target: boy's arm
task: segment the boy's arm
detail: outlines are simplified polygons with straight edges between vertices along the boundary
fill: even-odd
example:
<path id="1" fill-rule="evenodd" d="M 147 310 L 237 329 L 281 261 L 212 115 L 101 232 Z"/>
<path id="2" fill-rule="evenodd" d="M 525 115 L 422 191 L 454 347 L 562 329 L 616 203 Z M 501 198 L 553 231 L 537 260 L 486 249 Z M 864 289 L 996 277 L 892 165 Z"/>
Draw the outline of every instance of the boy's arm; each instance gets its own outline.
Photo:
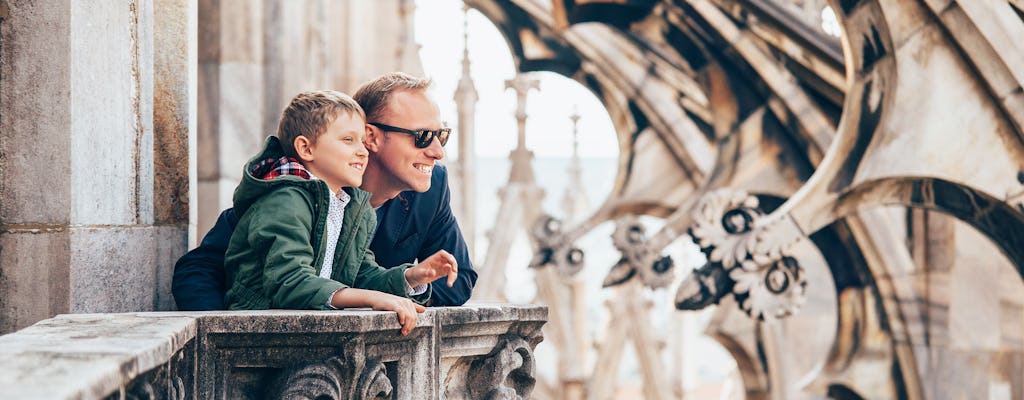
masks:
<path id="1" fill-rule="evenodd" d="M 374 253 L 370 250 L 366 248 L 362 262 L 354 283 L 354 287 L 374 290 L 409 298 L 419 304 L 426 304 L 431 297 L 432 292 L 429 284 L 426 291 L 420 294 L 414 295 L 409 294 L 405 272 L 413 264 L 404 264 L 389 268 L 383 268 L 376 263 Z"/>
<path id="2" fill-rule="evenodd" d="M 328 309 L 327 305 L 333 294 L 346 285 L 333 280 L 319 277 L 313 265 L 315 257 L 311 243 L 313 216 L 307 201 L 298 188 L 283 188 L 267 194 L 252 206 L 244 218 L 248 219 L 246 238 L 251 248 L 256 249 L 263 261 L 262 282 L 264 291 L 269 297 L 271 308 L 304 309 Z"/>
<path id="3" fill-rule="evenodd" d="M 363 255 L 354 282 L 354 287 L 379 291 L 409 298 L 420 304 L 424 304 L 431 298 L 431 291 L 429 285 L 426 291 L 420 294 L 414 295 L 409 294 L 405 272 L 412 264 L 404 264 L 390 268 L 383 268 L 377 262 L 373 251 L 368 248 L 369 238 L 363 245 Z M 374 232 L 376 224 L 376 215 L 372 212 L 367 212 L 361 223 L 367 231 Z"/>
<path id="4" fill-rule="evenodd" d="M 232 209 L 227 209 L 221 213 L 215 225 L 206 235 L 198 247 L 188 252 L 176 262 L 172 282 L 172 291 L 179 310 L 191 311 L 224 310 L 224 301 L 225 285 L 224 256 L 230 240 L 231 235 L 238 221 Z"/>
<path id="5" fill-rule="evenodd" d="M 353 288 L 346 288 L 335 293 L 332 297 L 331 303 L 335 308 L 356 307 L 368 307 L 378 311 L 396 311 L 401 328 L 401 335 L 408 335 L 415 326 L 418 318 L 417 314 L 424 312 L 425 308 L 421 305 L 413 303 L 410 299 L 378 291 Z"/>
<path id="6" fill-rule="evenodd" d="M 471 297 L 473 288 L 477 279 L 477 273 L 474 269 L 470 257 L 469 251 L 451 209 L 447 174 L 440 181 L 432 184 L 440 184 L 442 191 L 439 201 L 438 208 L 427 231 L 422 233 L 425 238 L 416 258 L 423 260 L 441 250 L 446 250 L 456 258 L 458 266 L 458 276 L 453 286 L 449 287 L 444 278 L 434 281 L 431 285 L 433 292 L 429 306 L 456 306 L 464 304 Z"/>

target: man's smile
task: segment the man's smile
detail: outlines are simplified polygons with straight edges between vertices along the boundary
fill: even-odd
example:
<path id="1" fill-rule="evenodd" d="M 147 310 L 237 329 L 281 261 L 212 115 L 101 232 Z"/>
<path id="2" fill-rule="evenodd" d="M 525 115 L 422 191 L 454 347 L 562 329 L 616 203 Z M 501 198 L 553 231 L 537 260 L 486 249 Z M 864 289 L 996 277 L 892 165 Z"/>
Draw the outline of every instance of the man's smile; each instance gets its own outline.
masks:
<path id="1" fill-rule="evenodd" d="M 423 173 L 428 174 L 432 173 L 433 165 L 434 164 L 414 164 L 414 167 L 418 169 L 419 171 Z"/>

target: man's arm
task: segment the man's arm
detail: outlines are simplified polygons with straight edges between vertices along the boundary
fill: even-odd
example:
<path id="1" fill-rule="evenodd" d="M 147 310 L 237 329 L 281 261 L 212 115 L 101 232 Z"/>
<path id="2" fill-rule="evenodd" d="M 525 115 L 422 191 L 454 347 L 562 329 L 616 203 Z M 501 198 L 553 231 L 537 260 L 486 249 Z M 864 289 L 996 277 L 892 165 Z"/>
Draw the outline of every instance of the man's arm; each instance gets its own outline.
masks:
<path id="1" fill-rule="evenodd" d="M 426 236 L 416 258 L 425 259 L 440 250 L 446 250 L 456 258 L 458 265 L 458 276 L 453 286 L 449 288 L 444 277 L 431 283 L 433 293 L 430 302 L 430 306 L 456 306 L 464 304 L 471 297 L 473 288 L 477 279 L 477 274 L 473 267 L 468 249 L 457 222 L 451 210 L 447 173 L 444 173 L 439 180 L 432 183 L 432 190 L 434 185 L 439 185 L 442 189 L 437 210 L 428 230 L 421 233 Z"/>
<path id="2" fill-rule="evenodd" d="M 215 225 L 206 235 L 199 246 L 181 257 L 176 263 L 172 283 L 172 291 L 179 310 L 186 311 L 196 311 L 221 310 L 225 309 L 224 296 L 226 290 L 224 264 L 224 258 L 230 239 L 238 220 L 232 209 L 228 209 L 221 213 Z"/>

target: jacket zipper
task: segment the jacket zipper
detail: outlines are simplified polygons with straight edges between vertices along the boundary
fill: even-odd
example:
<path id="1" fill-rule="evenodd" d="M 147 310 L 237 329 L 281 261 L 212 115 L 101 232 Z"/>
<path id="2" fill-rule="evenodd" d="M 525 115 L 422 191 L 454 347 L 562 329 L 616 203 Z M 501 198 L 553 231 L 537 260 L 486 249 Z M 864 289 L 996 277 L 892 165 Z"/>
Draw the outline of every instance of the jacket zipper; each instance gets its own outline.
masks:
<path id="1" fill-rule="evenodd" d="M 340 250 L 345 250 L 352 249 L 353 243 L 356 237 L 357 232 L 360 226 L 359 222 L 362 216 L 366 211 L 366 207 L 362 207 L 361 204 L 356 204 L 359 211 L 352 219 L 351 222 L 354 225 L 350 231 L 349 237 L 344 248 L 340 249 L 336 249 L 336 253 Z M 332 277 L 333 279 L 337 272 L 341 272 L 342 269 L 335 269 L 332 273 Z M 356 201 L 355 196 L 352 196 L 352 201 Z M 354 284 L 354 278 L 353 281 Z"/>
<path id="2" fill-rule="evenodd" d="M 323 199 L 323 186 L 326 184 L 319 180 L 316 185 L 316 195 L 313 202 L 313 210 L 316 217 L 316 221 L 313 226 L 313 232 L 311 232 L 311 238 L 318 238 L 318 247 L 315 249 L 316 253 L 313 263 L 313 265 L 316 274 L 318 277 L 322 269 L 325 258 L 325 254 L 326 248 L 325 244 L 327 236 L 324 231 L 327 215 L 320 212 L 321 207 L 320 200 Z"/>

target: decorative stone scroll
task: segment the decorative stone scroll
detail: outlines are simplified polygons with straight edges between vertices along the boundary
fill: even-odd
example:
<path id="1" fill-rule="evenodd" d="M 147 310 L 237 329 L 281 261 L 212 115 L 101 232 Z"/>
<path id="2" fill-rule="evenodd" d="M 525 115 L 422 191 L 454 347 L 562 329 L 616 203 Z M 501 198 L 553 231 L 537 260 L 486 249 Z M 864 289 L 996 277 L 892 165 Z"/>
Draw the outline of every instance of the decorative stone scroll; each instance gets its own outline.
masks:
<path id="1" fill-rule="evenodd" d="M 805 301 L 806 279 L 798 261 L 791 253 L 792 247 L 803 237 L 787 219 L 765 220 L 763 214 L 758 208 L 758 199 L 742 191 L 724 189 L 709 193 L 694 212 L 694 223 L 689 233 L 708 258 L 708 263 L 698 269 L 680 285 L 676 297 L 676 307 L 683 310 L 700 309 L 717 302 L 730 292 L 734 295 L 740 308 L 755 319 L 780 318 L 795 313 Z"/>
<path id="2" fill-rule="evenodd" d="M 607 287 L 622 284 L 638 274 L 644 285 L 653 288 L 659 288 L 667 286 L 672 282 L 674 262 L 667 256 L 662 257 L 657 250 L 653 247 L 647 237 L 645 228 L 635 216 L 618 219 L 616 229 L 612 236 L 614 246 L 620 251 L 623 256 L 609 272 L 604 281 L 603 286 Z"/>
<path id="3" fill-rule="evenodd" d="M 499 338 L 498 344 L 489 354 L 471 363 L 468 372 L 466 390 L 469 399 L 494 400 L 529 399 L 536 381 L 534 377 L 535 364 L 532 347 L 524 338 L 514 335 L 504 335 Z"/>
<path id="4" fill-rule="evenodd" d="M 285 369 L 271 386 L 269 399 L 304 400 L 347 400 L 391 399 L 393 388 L 384 364 L 379 359 L 366 357 L 363 344 L 358 339 L 345 346 L 345 354 L 331 357 L 323 361 L 299 365 Z"/>

